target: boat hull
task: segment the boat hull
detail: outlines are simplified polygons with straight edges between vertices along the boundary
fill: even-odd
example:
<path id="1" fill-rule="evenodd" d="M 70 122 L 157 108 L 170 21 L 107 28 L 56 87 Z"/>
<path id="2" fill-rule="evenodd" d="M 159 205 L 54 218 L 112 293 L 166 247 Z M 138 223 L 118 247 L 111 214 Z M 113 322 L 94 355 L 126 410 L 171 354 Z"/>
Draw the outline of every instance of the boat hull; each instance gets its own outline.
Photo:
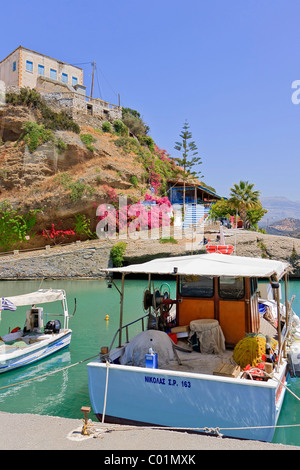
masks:
<path id="1" fill-rule="evenodd" d="M 67 332 L 63 332 L 52 336 L 43 341 L 38 342 L 21 350 L 12 351 L 8 354 L 0 354 L 0 374 L 26 366 L 41 360 L 69 346 L 71 339 L 72 330 L 68 330 Z"/>
<path id="2" fill-rule="evenodd" d="M 95 361 L 88 364 L 88 378 L 91 403 L 97 417 L 101 422 L 103 413 L 105 422 L 127 424 L 165 426 L 175 428 L 186 428 L 204 433 L 205 428 L 220 429 L 221 434 L 231 437 L 271 442 L 283 400 L 285 388 L 280 386 L 273 380 L 262 382 L 207 375 L 110 364 L 107 371 L 106 363 Z M 284 381 L 286 377 L 286 365 L 280 368 L 280 378 Z M 106 408 L 104 412 L 106 381 L 107 387 Z"/>

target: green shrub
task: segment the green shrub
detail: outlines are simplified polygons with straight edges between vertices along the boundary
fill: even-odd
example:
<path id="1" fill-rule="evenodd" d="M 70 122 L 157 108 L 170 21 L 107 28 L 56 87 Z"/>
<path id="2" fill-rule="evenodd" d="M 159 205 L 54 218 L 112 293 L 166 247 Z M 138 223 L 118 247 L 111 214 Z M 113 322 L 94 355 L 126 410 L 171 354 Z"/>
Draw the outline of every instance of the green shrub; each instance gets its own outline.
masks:
<path id="1" fill-rule="evenodd" d="M 93 143 L 97 140 L 90 134 L 80 134 L 81 141 L 86 145 L 87 149 L 91 151 L 92 153 L 94 150 L 94 148 L 92 144 Z"/>
<path id="2" fill-rule="evenodd" d="M 103 122 L 102 127 L 103 132 L 107 132 L 110 133 L 112 132 L 112 128 L 110 123 L 106 121 L 107 122 Z"/>
<path id="3" fill-rule="evenodd" d="M 124 259 L 124 255 L 127 246 L 125 242 L 117 242 L 111 249 L 111 253 L 110 253 L 113 264 L 116 267 L 121 267 L 123 264 Z"/>
<path id="4" fill-rule="evenodd" d="M 80 133 L 80 126 L 76 123 L 64 112 L 57 113 L 53 111 L 44 104 L 41 109 L 42 121 L 46 128 L 54 130 L 68 130 L 78 134 Z"/>
<path id="5" fill-rule="evenodd" d="M 56 147 L 58 148 L 58 152 L 60 153 L 65 150 L 67 150 L 68 146 L 62 139 L 58 138 L 55 143 Z"/>
<path id="6" fill-rule="evenodd" d="M 6 93 L 6 103 L 9 103 L 15 105 L 23 105 L 36 108 L 40 106 L 41 106 L 42 100 L 41 95 L 37 92 L 36 91 L 29 88 L 21 88 L 19 94 L 11 93 Z"/>
<path id="7" fill-rule="evenodd" d="M 136 139 L 128 137 L 120 137 L 112 142 L 117 146 L 122 148 L 125 153 L 129 153 L 132 152 L 138 154 L 139 154 L 140 150 L 140 145 L 138 141 Z"/>
<path id="8" fill-rule="evenodd" d="M 60 184 L 66 189 L 68 188 L 68 184 L 72 181 L 72 179 L 71 175 L 67 172 L 64 172 L 60 173 L 55 176 L 55 180 L 59 182 L 59 184 Z"/>
<path id="9" fill-rule="evenodd" d="M 52 139 L 53 139 L 53 134 L 51 130 L 45 129 L 44 125 L 40 125 L 34 122 L 28 121 L 23 127 L 23 132 L 21 136 L 27 144 L 30 152 L 33 152 L 40 145 Z"/>
<path id="10" fill-rule="evenodd" d="M 19 214 L 17 210 L 14 210 L 10 204 L 5 201 L 0 204 L 0 246 L 3 251 L 8 251 L 14 248 L 19 248 L 21 242 L 26 241 L 26 236 L 28 236 L 31 231 L 36 223 L 36 214 L 40 210 L 31 210 L 27 213 L 23 215 Z"/>
<path id="11" fill-rule="evenodd" d="M 121 135 L 123 136 L 128 134 L 128 129 L 126 125 L 120 120 L 115 120 L 113 124 L 114 129 L 116 133 L 116 134 Z"/>
<path id="12" fill-rule="evenodd" d="M 154 152 L 155 148 L 155 143 L 153 139 L 149 136 L 141 136 L 143 137 L 139 137 L 139 142 L 148 146 L 149 150 L 152 152 Z"/>
<path id="13" fill-rule="evenodd" d="M 47 105 L 45 101 L 37 91 L 26 88 L 21 88 L 19 94 L 11 93 L 6 93 L 6 102 L 16 106 L 19 105 L 27 106 L 29 107 L 38 109 L 40 112 L 42 117 L 40 120 L 40 124 L 43 124 L 47 129 L 58 130 L 69 130 L 76 133 L 80 133 L 80 128 L 78 124 L 73 121 L 71 117 L 67 115 L 64 111 L 58 113 L 50 109 Z"/>
<path id="14" fill-rule="evenodd" d="M 291 262 L 292 263 L 296 262 L 298 258 L 298 255 L 294 245 L 293 246 L 293 247 L 290 258 Z"/>
<path id="15" fill-rule="evenodd" d="M 123 118 L 122 117 L 123 122 L 134 135 L 138 137 L 140 136 L 147 135 L 149 128 L 143 121 L 142 119 L 134 116 L 130 114 L 125 114 Z"/>
<path id="16" fill-rule="evenodd" d="M 90 219 L 89 219 L 83 214 L 77 214 L 73 216 L 76 218 L 76 222 L 74 228 L 74 232 L 81 237 L 86 237 L 90 239 L 91 239 L 95 238 L 95 234 L 90 230 Z"/>
<path id="17" fill-rule="evenodd" d="M 68 188 L 71 192 L 70 193 L 70 199 L 74 202 L 75 202 L 79 199 L 81 199 L 85 192 L 86 186 L 84 183 L 78 180 L 76 181 L 69 183 Z"/>
<path id="18" fill-rule="evenodd" d="M 130 178 L 130 182 L 136 189 L 138 186 L 138 180 L 136 176 L 134 175 L 133 174 Z"/>
<path id="19" fill-rule="evenodd" d="M 73 181 L 71 176 L 68 172 L 64 172 L 59 174 L 54 179 L 59 182 L 66 190 L 70 191 L 70 198 L 72 202 L 75 202 L 83 197 L 84 194 L 90 197 L 94 195 L 95 189 L 91 186 L 90 186 L 79 180 Z"/>
<path id="20" fill-rule="evenodd" d="M 74 202 L 82 198 L 85 194 L 90 197 L 94 194 L 95 190 L 96 189 L 92 187 L 88 185 L 87 185 L 79 180 L 76 180 L 76 181 L 69 183 L 68 188 L 70 191 L 70 199 Z"/>
<path id="21" fill-rule="evenodd" d="M 172 237 L 168 237 L 170 238 L 161 238 L 159 241 L 159 243 L 163 244 L 168 243 L 177 244 L 178 242 L 177 240 Z"/>

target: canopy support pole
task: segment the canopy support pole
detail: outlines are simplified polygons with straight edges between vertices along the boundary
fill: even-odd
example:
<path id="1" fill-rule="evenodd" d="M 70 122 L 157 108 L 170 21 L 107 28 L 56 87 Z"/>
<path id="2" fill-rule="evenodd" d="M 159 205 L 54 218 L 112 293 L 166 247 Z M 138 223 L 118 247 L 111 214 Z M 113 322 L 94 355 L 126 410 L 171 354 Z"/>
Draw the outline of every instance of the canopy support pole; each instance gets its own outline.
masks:
<path id="1" fill-rule="evenodd" d="M 148 275 L 149 291 L 151 294 L 151 274 L 149 273 Z M 149 306 L 149 317 L 150 319 L 151 310 L 151 306 Z"/>
<path id="2" fill-rule="evenodd" d="M 122 282 L 120 296 L 120 320 L 119 339 L 119 347 L 121 347 L 122 343 L 122 329 L 123 317 L 123 313 L 124 287 L 125 273 L 122 273 Z"/>
<path id="3" fill-rule="evenodd" d="M 277 318 L 278 326 L 277 324 L 278 340 L 278 367 L 281 365 L 282 361 L 282 347 L 281 328 L 281 322 L 280 307 L 279 288 L 279 284 L 277 276 L 275 276 L 275 281 L 276 287 L 273 287 L 273 292 L 274 292 L 277 305 Z"/>
<path id="4" fill-rule="evenodd" d="M 285 301 L 286 319 L 285 318 L 286 326 L 286 332 L 290 331 L 289 330 L 289 311 L 288 292 L 288 282 L 287 273 L 285 273 Z M 284 344 L 284 355 L 286 358 L 286 341 Z M 289 336 L 288 334 L 287 338 Z"/>

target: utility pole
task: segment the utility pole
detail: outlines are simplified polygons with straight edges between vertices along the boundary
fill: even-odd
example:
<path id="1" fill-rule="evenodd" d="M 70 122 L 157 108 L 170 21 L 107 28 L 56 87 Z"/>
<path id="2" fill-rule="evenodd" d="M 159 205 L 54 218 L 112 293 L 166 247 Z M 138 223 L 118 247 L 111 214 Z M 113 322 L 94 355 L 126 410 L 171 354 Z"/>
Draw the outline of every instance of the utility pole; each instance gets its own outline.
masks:
<path id="1" fill-rule="evenodd" d="M 94 79 L 95 65 L 95 61 L 93 61 L 93 72 L 92 77 L 91 92 L 91 98 L 93 97 L 93 93 Z"/>

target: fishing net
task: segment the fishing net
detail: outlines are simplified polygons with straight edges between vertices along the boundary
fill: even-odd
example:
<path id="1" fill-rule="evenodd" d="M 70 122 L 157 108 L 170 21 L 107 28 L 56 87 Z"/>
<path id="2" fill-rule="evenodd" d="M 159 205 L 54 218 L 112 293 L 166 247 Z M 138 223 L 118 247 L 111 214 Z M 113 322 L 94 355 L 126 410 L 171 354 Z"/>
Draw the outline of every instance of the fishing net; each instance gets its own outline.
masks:
<path id="1" fill-rule="evenodd" d="M 264 335 L 258 334 L 249 334 L 239 341 L 235 347 L 233 353 L 233 358 L 237 364 L 244 368 L 249 364 L 253 367 L 257 366 L 258 363 L 262 361 L 262 355 L 264 355 L 266 351 L 266 339 Z M 271 342 L 271 348 L 274 350 L 276 346 L 276 341 L 272 337 Z"/>

